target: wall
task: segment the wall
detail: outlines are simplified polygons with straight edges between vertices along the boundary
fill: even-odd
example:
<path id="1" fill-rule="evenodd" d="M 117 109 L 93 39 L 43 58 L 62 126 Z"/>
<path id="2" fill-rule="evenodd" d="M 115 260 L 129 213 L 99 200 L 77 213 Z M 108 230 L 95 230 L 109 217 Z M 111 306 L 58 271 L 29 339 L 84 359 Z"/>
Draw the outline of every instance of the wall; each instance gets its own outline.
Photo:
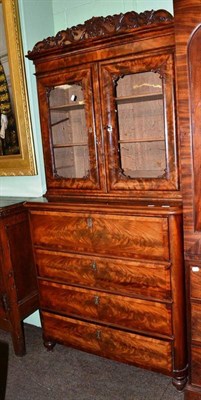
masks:
<path id="1" fill-rule="evenodd" d="M 36 176 L 14 177 L 0 177 L 0 196 L 20 196 L 37 197 L 43 194 L 46 189 L 44 168 L 42 151 L 40 127 L 38 109 L 38 103 L 36 91 L 36 84 L 34 74 L 34 68 L 31 62 L 25 59 L 25 64 L 28 90 L 29 94 L 30 108 L 32 125 L 34 136 L 34 142 L 38 174 Z M 54 30 L 52 4 L 52 0 L 18 0 L 24 53 L 26 55 L 28 50 L 32 49 L 35 43 L 43 38 L 53 34 Z"/>
<path id="2" fill-rule="evenodd" d="M 93 16 L 105 16 L 133 10 L 140 12 L 146 10 L 164 8 L 173 14 L 173 7 L 172 0 L 98 0 L 18 0 L 19 4 L 22 33 L 24 51 L 25 55 L 29 49 L 32 49 L 34 44 L 38 41 L 46 37 L 54 35 L 60 30 L 83 22 Z M 4 196 L 18 196 L 37 197 L 43 195 L 46 190 L 42 149 L 40 127 L 39 119 L 35 77 L 32 62 L 26 60 L 25 63 L 30 104 L 30 108 L 34 135 L 34 140 L 38 175 L 31 177 L 2 177 L 0 183 L 0 194 Z M 26 322 L 36 325 L 40 325 L 39 314 L 35 312 L 31 317 L 27 318 Z"/>
<path id="3" fill-rule="evenodd" d="M 93 16 L 104 16 L 122 13 L 133 10 L 140 12 L 153 9 L 155 10 L 163 8 L 173 14 L 173 4 L 172 0 L 105 0 L 75 0 L 71 1 L 69 0 L 52 0 L 54 18 L 55 26 L 55 33 L 62 29 L 76 25 L 85 21 Z"/>

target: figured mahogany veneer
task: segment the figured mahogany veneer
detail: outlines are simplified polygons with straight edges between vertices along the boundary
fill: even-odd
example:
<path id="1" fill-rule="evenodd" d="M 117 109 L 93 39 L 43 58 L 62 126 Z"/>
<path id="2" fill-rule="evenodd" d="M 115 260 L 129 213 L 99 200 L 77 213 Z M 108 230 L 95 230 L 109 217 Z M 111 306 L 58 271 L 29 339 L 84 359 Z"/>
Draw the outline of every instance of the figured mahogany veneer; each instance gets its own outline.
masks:
<path id="1" fill-rule="evenodd" d="M 164 218 L 153 217 L 152 219 L 143 216 L 113 215 L 109 214 L 104 216 L 97 213 L 78 214 L 74 213 L 58 213 L 53 211 L 42 213 L 38 211 L 32 213 L 31 219 L 33 228 L 33 241 L 36 246 L 46 246 L 49 248 L 81 253 L 79 252 L 107 255 L 114 255 L 117 257 L 141 258 L 142 253 L 144 258 L 167 261 L 169 258 L 168 235 L 168 220 Z"/>
<path id="2" fill-rule="evenodd" d="M 39 289 L 41 294 L 40 298 L 41 302 L 41 307 L 48 310 L 85 319 L 107 323 L 131 330 L 151 332 L 153 334 L 171 335 L 171 302 L 165 304 L 157 302 L 127 297 L 116 294 L 104 293 L 92 290 L 79 288 L 75 288 L 65 285 L 58 284 L 47 281 L 39 281 Z"/>
<path id="3" fill-rule="evenodd" d="M 200 101 L 201 95 L 200 72 L 200 41 L 201 33 L 200 26 L 201 4 L 199 0 L 194 0 L 190 3 L 186 0 L 174 0 L 174 7 L 175 34 L 176 52 L 176 80 L 177 100 L 178 129 L 181 145 L 181 169 L 180 173 L 182 189 L 184 219 L 184 254 L 186 265 L 187 308 L 188 322 L 188 342 L 189 364 L 189 380 L 185 396 L 185 400 L 201 400 L 201 386 L 200 351 L 201 347 L 200 326 L 201 278 L 200 280 L 201 262 L 201 228 L 200 197 L 201 190 L 200 177 L 200 162 L 201 158 L 200 149 Z"/>
<path id="4" fill-rule="evenodd" d="M 111 291 L 126 295 L 131 295 L 136 294 L 144 296 L 167 300 L 171 298 L 171 291 L 170 272 L 171 262 L 164 263 L 133 260 L 125 260 L 103 257 L 74 254 L 36 248 L 35 251 L 35 258 L 38 270 L 38 276 L 49 279 L 53 279 L 57 282 L 67 282 L 73 285 L 83 285 L 89 287 Z"/>
<path id="5" fill-rule="evenodd" d="M 28 203 L 33 244 L 35 251 L 35 258 L 38 274 L 38 283 L 44 340 L 45 345 L 50 348 L 57 342 L 68 344 L 98 354 L 172 375 L 176 386 L 180 388 L 184 385 L 186 372 L 185 337 L 183 326 L 185 320 L 181 228 L 181 209 L 177 207 L 166 208 L 129 205 L 126 216 L 124 216 L 124 207 L 100 204 L 45 203 Z M 141 342 L 139 350 L 129 350 L 133 339 L 132 349 Z M 140 354 L 143 348 L 148 348 L 142 359 Z M 121 355 L 123 345 L 128 349 Z"/>
<path id="6" fill-rule="evenodd" d="M 52 346 L 52 341 L 59 342 L 76 348 L 119 361 L 131 364 L 135 361 L 135 365 L 144 367 L 162 372 L 170 375 L 172 367 L 172 360 L 171 356 L 172 348 L 170 342 L 160 340 L 147 337 L 143 337 L 140 335 L 118 330 L 95 324 L 87 323 L 83 321 L 49 313 L 42 311 L 42 318 L 44 329 L 45 344 L 48 346 Z"/>

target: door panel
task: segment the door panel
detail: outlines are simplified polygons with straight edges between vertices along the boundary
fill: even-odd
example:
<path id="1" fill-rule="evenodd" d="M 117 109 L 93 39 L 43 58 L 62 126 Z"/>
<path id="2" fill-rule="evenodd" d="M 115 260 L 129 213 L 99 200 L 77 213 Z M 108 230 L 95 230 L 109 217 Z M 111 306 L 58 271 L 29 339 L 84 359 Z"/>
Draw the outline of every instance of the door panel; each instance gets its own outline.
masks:
<path id="1" fill-rule="evenodd" d="M 178 180 L 174 118 L 174 96 L 173 83 L 174 79 L 173 58 L 171 54 L 164 54 L 151 57 L 147 57 L 107 63 L 101 65 L 102 84 L 103 110 L 107 159 L 107 168 L 109 185 L 109 191 L 124 190 L 160 190 L 178 190 Z"/>
<path id="2" fill-rule="evenodd" d="M 82 69 L 75 68 L 66 72 L 39 79 L 38 86 L 40 106 L 43 111 L 41 121 L 44 146 L 44 154 L 48 189 L 73 190 L 101 190 L 99 167 L 97 143 L 100 143 L 100 135 L 96 126 L 94 111 L 94 99 L 93 82 L 96 72 L 95 73 L 96 65 L 91 67 L 86 67 Z"/>

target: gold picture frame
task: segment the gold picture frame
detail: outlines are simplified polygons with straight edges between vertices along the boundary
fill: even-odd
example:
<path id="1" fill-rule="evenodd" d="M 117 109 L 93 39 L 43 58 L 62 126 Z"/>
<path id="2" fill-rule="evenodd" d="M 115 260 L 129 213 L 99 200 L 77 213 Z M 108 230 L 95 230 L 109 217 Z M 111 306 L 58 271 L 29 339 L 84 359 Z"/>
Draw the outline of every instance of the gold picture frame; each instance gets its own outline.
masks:
<path id="1" fill-rule="evenodd" d="M 36 167 L 34 151 L 32 130 L 31 123 L 27 90 L 25 74 L 24 57 L 22 46 L 19 13 L 17 0 L 0 0 L 0 6 L 2 6 L 3 19 L 5 30 L 6 45 L 7 47 L 11 86 L 12 88 L 12 99 L 17 130 L 17 135 L 20 149 L 19 154 L 7 155 L 0 155 L 0 176 L 27 176 L 36 174 Z"/>

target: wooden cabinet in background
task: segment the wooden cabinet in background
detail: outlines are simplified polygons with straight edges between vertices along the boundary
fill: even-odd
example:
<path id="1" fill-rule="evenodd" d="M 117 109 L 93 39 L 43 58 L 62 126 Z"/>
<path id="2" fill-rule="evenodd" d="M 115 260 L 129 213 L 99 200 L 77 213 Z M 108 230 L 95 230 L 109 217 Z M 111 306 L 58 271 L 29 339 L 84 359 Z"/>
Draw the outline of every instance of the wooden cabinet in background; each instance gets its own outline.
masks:
<path id="1" fill-rule="evenodd" d="M 44 342 L 49 349 L 58 342 L 100 355 L 170 375 L 176 387 L 181 391 L 186 384 L 187 370 L 182 222 L 182 202 L 179 177 L 179 141 L 177 135 L 175 104 L 175 47 L 173 18 L 168 12 L 160 10 L 138 14 L 134 12 L 101 18 L 93 18 L 84 24 L 62 32 L 37 44 L 28 56 L 35 63 L 47 185 L 46 198 L 25 204 L 29 211 L 31 232 L 37 270 L 40 304 Z"/>
<path id="2" fill-rule="evenodd" d="M 23 205 L 23 201 L 18 198 L 5 198 L 0 198 L 0 328 L 11 333 L 15 354 L 21 356 L 25 354 L 25 342 L 23 328 L 23 320 L 38 308 L 38 295 L 36 277 L 29 227 L 27 212 Z"/>
<path id="3" fill-rule="evenodd" d="M 189 380 L 186 389 L 185 400 L 201 400 L 201 288 L 201 123 L 201 110 L 200 106 L 201 98 L 201 82 L 200 78 L 201 70 L 201 29 L 200 25 L 201 17 L 201 4 L 200 0 L 194 0 L 190 2 L 187 0 L 174 0 L 175 39 L 176 47 L 176 77 L 178 128 L 181 145 L 180 160 L 181 158 L 181 171 L 180 176 L 182 189 L 183 211 L 184 251 L 184 256 L 186 268 L 187 305 L 188 329 Z"/>

